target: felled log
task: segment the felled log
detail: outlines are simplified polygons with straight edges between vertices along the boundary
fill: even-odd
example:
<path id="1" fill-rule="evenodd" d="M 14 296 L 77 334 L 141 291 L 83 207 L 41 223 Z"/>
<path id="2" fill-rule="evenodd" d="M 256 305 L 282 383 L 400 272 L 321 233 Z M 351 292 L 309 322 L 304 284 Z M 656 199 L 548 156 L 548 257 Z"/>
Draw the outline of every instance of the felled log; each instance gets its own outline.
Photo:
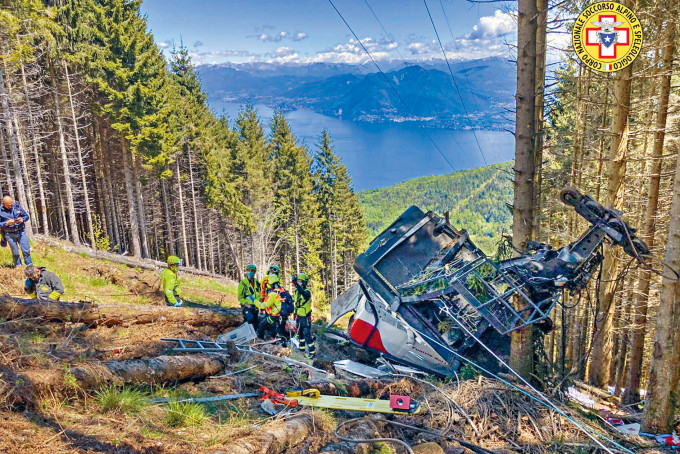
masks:
<path id="1" fill-rule="evenodd" d="M 341 395 L 349 397 L 371 397 L 375 396 L 377 392 L 393 382 L 389 380 L 376 380 L 366 379 L 364 380 L 349 381 L 344 383 L 340 381 L 324 383 L 305 383 L 305 388 L 314 388 L 319 390 L 321 394 L 330 395 Z"/>
<path id="2" fill-rule="evenodd" d="M 279 454 L 285 451 L 290 452 L 298 452 L 293 450 L 286 451 L 299 445 L 316 429 L 319 424 L 319 418 L 314 418 L 309 414 L 300 414 L 285 420 L 281 420 L 273 421 L 255 430 L 252 435 L 244 437 L 225 446 L 219 449 L 211 451 L 210 454 L 251 454 L 255 453 L 270 454 Z"/>
<path id="3" fill-rule="evenodd" d="M 154 358 L 123 361 L 112 361 L 81 366 L 71 369 L 70 373 L 74 376 L 79 386 L 85 389 L 100 387 L 106 385 L 143 384 L 158 384 L 181 381 L 201 379 L 220 372 L 226 363 L 226 357 L 217 355 L 196 354 L 184 356 L 161 356 Z"/>
<path id="4" fill-rule="evenodd" d="M 353 443 L 346 441 L 337 441 L 326 445 L 318 452 L 321 454 L 370 454 L 375 451 L 372 444 L 367 444 Z M 369 439 L 379 437 L 378 429 L 374 422 L 369 418 L 367 418 L 351 427 L 351 433 L 347 436 L 357 439 Z"/>
<path id="5" fill-rule="evenodd" d="M 68 321 L 103 326 L 143 324 L 164 321 L 179 323 L 184 323 L 194 326 L 208 326 L 229 327 L 236 326 L 242 323 L 242 317 L 240 311 L 235 309 L 176 307 L 127 304 L 115 304 L 97 305 L 85 302 L 77 303 L 54 301 L 38 301 L 34 299 L 21 299 L 6 296 L 0 296 L 0 318 L 9 319 L 40 317 L 50 321 Z"/>
<path id="6" fill-rule="evenodd" d="M 618 401 L 619 399 L 618 397 L 610 394 L 606 391 L 592 386 L 578 380 L 574 380 L 574 385 L 578 388 L 602 399 L 606 401 Z"/>

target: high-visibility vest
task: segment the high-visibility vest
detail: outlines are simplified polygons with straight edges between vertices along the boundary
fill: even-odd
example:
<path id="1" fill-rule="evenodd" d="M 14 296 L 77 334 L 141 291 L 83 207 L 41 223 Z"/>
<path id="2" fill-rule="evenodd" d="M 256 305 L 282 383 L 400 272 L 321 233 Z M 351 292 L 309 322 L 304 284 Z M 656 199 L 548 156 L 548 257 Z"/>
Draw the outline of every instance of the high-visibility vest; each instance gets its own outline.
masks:
<path id="1" fill-rule="evenodd" d="M 265 312 L 269 315 L 276 316 L 280 316 L 281 310 L 284 300 L 282 293 L 284 290 L 280 288 L 274 289 L 268 293 L 266 300 L 265 298 L 264 306 Z"/>
<path id="2" fill-rule="evenodd" d="M 312 310 L 312 303 L 311 292 L 309 289 L 305 289 L 301 292 L 297 287 L 294 292 L 295 314 L 299 317 L 304 317 L 310 314 Z"/>

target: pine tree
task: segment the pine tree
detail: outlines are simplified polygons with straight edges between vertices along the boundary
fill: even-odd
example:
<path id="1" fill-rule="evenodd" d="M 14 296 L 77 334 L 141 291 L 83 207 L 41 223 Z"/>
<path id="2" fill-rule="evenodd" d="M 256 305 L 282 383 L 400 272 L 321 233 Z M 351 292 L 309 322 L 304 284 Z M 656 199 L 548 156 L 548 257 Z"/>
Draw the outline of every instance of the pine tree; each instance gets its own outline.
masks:
<path id="1" fill-rule="evenodd" d="M 281 261 L 284 265 L 284 274 L 296 274 L 303 271 L 311 275 L 316 275 L 320 267 L 318 252 L 320 245 L 320 239 L 318 203 L 313 194 L 313 184 L 311 172 L 311 160 L 305 147 L 298 145 L 282 112 L 275 113 L 271 123 L 270 155 L 274 164 L 274 198 L 277 216 L 278 237 L 281 244 Z"/>

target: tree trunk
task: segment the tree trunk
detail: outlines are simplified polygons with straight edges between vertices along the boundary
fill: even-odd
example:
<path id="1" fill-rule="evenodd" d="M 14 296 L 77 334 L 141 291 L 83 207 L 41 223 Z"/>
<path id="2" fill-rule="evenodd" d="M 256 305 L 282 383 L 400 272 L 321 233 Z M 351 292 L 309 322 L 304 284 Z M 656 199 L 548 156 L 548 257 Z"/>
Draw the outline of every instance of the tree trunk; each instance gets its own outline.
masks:
<path id="1" fill-rule="evenodd" d="M 200 254 L 201 254 L 201 245 L 200 238 L 201 238 L 198 221 L 199 216 L 198 214 L 194 179 L 192 157 L 192 152 L 190 148 L 187 150 L 191 195 L 193 212 L 194 242 L 196 249 L 196 260 L 195 267 L 202 270 L 203 266 Z"/>
<path id="2" fill-rule="evenodd" d="M 31 187 L 31 180 L 28 175 L 25 146 L 19 121 L 19 116 L 15 111 L 13 116 L 14 130 L 14 134 L 16 138 L 19 161 L 14 163 L 20 170 L 20 175 L 16 176 L 20 179 L 25 191 L 25 201 L 20 201 L 24 206 L 30 217 L 32 222 L 26 225 L 26 230 L 29 236 L 33 234 L 32 226 L 36 218 L 34 206 L 34 200 Z M 12 92 L 12 86 L 7 70 L 6 59 L 2 62 L 6 72 L 8 75 L 6 80 L 8 100 L 9 102 L 9 97 Z"/>
<path id="3" fill-rule="evenodd" d="M 299 445 L 318 428 L 320 429 L 320 419 L 311 414 L 300 414 L 284 420 L 275 420 L 253 430 L 252 435 L 247 435 L 239 440 L 228 444 L 218 449 L 212 450 L 208 454 L 251 454 L 255 453 L 272 454 L 281 454 L 285 452 L 299 452 L 294 448 Z"/>
<path id="4" fill-rule="evenodd" d="M 26 99 L 31 130 L 32 146 L 33 156 L 35 163 L 36 177 L 39 195 L 39 205 L 40 219 L 35 218 L 33 223 L 37 226 L 39 222 L 42 227 L 42 234 L 49 235 L 49 228 L 48 224 L 44 184 L 42 173 L 42 166 L 40 160 L 37 130 L 28 92 L 28 86 L 23 61 L 22 59 L 21 64 L 21 71 L 24 90 L 24 94 Z"/>
<path id="5" fill-rule="evenodd" d="M 516 150 L 514 172 L 513 231 L 513 244 L 516 249 L 525 250 L 528 242 L 533 236 L 533 226 L 535 159 L 534 155 L 535 147 L 535 102 L 536 80 L 536 40 L 538 28 L 537 24 L 538 12 L 536 0 L 518 0 L 518 44 L 517 67 L 516 124 L 515 136 L 516 140 Z M 531 327 L 512 332 L 510 364 L 521 376 L 529 379 L 533 372 L 534 362 L 534 350 Z M 524 304 L 517 301 L 516 305 Z"/>
<path id="6" fill-rule="evenodd" d="M 128 149 L 126 137 L 121 131 L 121 138 L 123 168 L 127 197 L 127 202 L 130 227 L 130 237 L 132 249 L 132 255 L 136 257 L 141 257 L 141 247 L 139 233 L 139 227 L 136 206 L 135 184 L 133 180 L 133 175 L 130 162 L 132 158 L 131 154 Z"/>
<path id="7" fill-rule="evenodd" d="M 184 259 L 189 262 L 190 260 L 188 252 L 188 247 L 187 234 L 186 230 L 187 226 L 185 213 L 184 206 L 184 201 L 181 178 L 179 159 L 177 159 L 176 164 L 176 170 L 178 189 L 179 200 L 180 218 L 180 225 L 182 236 L 182 250 L 184 255 Z"/>
<path id="8" fill-rule="evenodd" d="M 669 20 L 666 30 L 666 38 L 663 51 L 663 66 L 665 73 L 661 76 L 660 91 L 651 160 L 651 169 L 649 177 L 649 185 L 642 228 L 641 237 L 652 251 L 655 241 L 655 227 L 656 213 L 658 205 L 662 156 L 666 130 L 671 84 L 673 58 L 675 50 L 676 23 L 678 12 L 678 2 L 671 2 L 673 6 L 668 16 Z M 622 396 L 622 404 L 631 404 L 640 401 L 640 383 L 644 350 L 644 344 L 647 321 L 647 311 L 651 279 L 652 275 L 650 270 L 641 269 L 637 295 L 634 312 L 634 327 L 631 343 L 631 353 L 625 387 L 625 391 Z"/>
<path id="9" fill-rule="evenodd" d="M 80 244 L 80 236 L 78 230 L 76 218 L 74 200 L 68 156 L 65 143 L 64 130 L 61 115 L 61 110 L 55 73 L 53 65 L 51 61 L 48 63 L 53 92 L 55 111 L 55 117 L 57 124 L 59 140 L 59 145 L 62 168 L 63 175 L 64 187 L 66 194 L 66 207 L 68 211 L 68 222 L 71 232 L 71 241 L 75 244 Z"/>
<path id="10" fill-rule="evenodd" d="M 0 71 L 0 100 L 5 118 L 5 126 L 8 136 L 9 147 L 14 166 L 15 182 L 18 194 L 18 198 L 21 205 L 28 208 L 28 202 L 22 176 L 22 171 L 20 167 L 19 151 L 15 134 L 19 132 L 14 130 L 12 123 L 12 115 L 9 104 L 9 95 L 6 89 L 6 83 L 1 69 Z M 31 222 L 26 223 L 26 233 L 30 236 L 32 233 Z"/>
<path id="11" fill-rule="evenodd" d="M 535 140 L 534 159 L 535 177 L 534 181 L 533 234 L 533 238 L 540 241 L 541 237 L 540 226 L 541 228 L 541 207 L 542 203 L 541 198 L 543 154 L 544 140 L 544 128 L 543 124 L 544 108 L 545 75 L 547 48 L 547 11 L 548 9 L 547 0 L 536 0 L 538 15 L 536 40 L 535 99 L 535 113 L 534 126 L 535 130 L 534 134 Z"/>
<path id="12" fill-rule="evenodd" d="M 165 235 L 164 236 L 164 251 L 166 256 L 173 255 L 175 252 L 174 230 L 170 218 L 169 209 L 170 203 L 167 188 L 167 180 L 162 178 L 160 182 L 161 188 L 161 201 L 163 213 L 163 223 Z"/>
<path id="13" fill-rule="evenodd" d="M 49 321 L 64 321 L 104 326 L 144 324 L 153 323 L 158 321 L 184 323 L 194 326 L 210 326 L 229 327 L 236 326 L 242 323 L 241 310 L 220 308 L 210 309 L 141 305 L 120 303 L 103 305 L 95 305 L 91 303 L 77 303 L 54 301 L 45 302 L 28 299 L 19 299 L 6 296 L 0 296 L 0 317 L 7 319 L 15 319 L 23 317 L 41 317 Z"/>
<path id="14" fill-rule="evenodd" d="M 141 178 L 141 159 L 138 155 L 131 153 L 133 179 L 134 179 L 135 196 L 136 200 L 140 240 L 140 251 L 142 258 L 149 258 L 148 238 L 146 223 L 145 209 Z"/>
<path id="15" fill-rule="evenodd" d="M 599 292 L 595 332 L 588 380 L 593 386 L 606 387 L 610 381 L 610 367 L 612 359 L 612 326 L 614 309 L 613 304 L 617 281 L 615 277 L 619 264 L 614 247 L 605 247 L 605 256 L 602 266 L 602 284 Z M 625 175 L 629 132 L 629 117 L 631 102 L 631 84 L 633 63 L 617 73 L 614 85 L 614 98 L 615 102 L 612 119 L 612 136 L 609 153 L 608 172 L 609 179 L 607 196 L 604 205 L 611 205 L 616 209 L 621 210 L 623 202 L 623 180 Z M 630 2 L 624 2 L 624 6 L 631 7 Z"/>
<path id="16" fill-rule="evenodd" d="M 71 117 L 73 124 L 74 137 L 82 187 L 85 206 L 85 212 L 87 227 L 91 245 L 93 248 L 96 247 L 92 218 L 92 212 L 90 202 L 90 198 L 85 169 L 83 159 L 83 155 L 80 143 L 80 137 L 78 124 L 75 111 L 75 107 L 73 99 L 71 84 L 67 63 L 64 60 L 63 64 L 66 80 L 66 84 L 68 91 L 68 95 L 71 112 Z"/>
<path id="17" fill-rule="evenodd" d="M 680 326 L 680 281 L 667 270 L 680 270 L 680 158 L 676 165 L 666 253 L 665 260 L 665 271 L 661 289 L 661 299 L 657 315 L 656 328 L 642 428 L 643 432 L 654 433 L 669 433 L 674 429 L 673 424 L 674 413 L 679 404 L 678 397 L 678 383 L 680 376 L 680 369 L 678 341 L 678 326 Z"/>
<path id="18" fill-rule="evenodd" d="M 0 127 L 0 149 L 1 157 L 3 161 L 4 172 L 6 188 L 6 193 L 10 194 L 13 193 L 13 187 L 12 183 L 10 166 L 5 147 L 5 138 L 3 133 L 3 129 L 4 128 Z"/>
<path id="19" fill-rule="evenodd" d="M 150 359 L 140 359 L 124 361 L 111 361 L 104 363 L 86 365 L 70 369 L 79 386 L 85 389 L 98 388 L 109 385 L 121 386 L 127 384 L 148 384 L 152 385 L 199 379 L 218 374 L 223 368 L 226 363 L 226 357 L 219 355 L 194 354 L 183 356 L 161 356 Z"/>

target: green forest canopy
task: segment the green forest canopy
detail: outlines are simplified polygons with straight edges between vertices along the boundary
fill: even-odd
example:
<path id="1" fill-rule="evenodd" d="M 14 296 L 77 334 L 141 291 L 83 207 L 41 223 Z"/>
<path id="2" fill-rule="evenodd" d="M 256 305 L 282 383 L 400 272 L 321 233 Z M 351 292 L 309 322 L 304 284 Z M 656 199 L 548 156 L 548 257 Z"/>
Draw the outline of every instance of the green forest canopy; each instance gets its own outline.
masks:
<path id="1" fill-rule="evenodd" d="M 512 170 L 512 162 L 505 162 L 484 167 L 461 171 L 449 174 L 417 178 L 384 188 L 363 191 L 359 193 L 360 201 L 371 240 L 399 216 L 408 206 L 415 205 L 426 211 L 431 210 L 439 214 L 449 211 L 452 225 L 457 228 L 468 230 L 474 242 L 488 254 L 494 254 L 501 231 L 509 232 L 512 221 L 512 214 L 508 206 L 512 201 L 513 193 L 510 178 Z"/>

